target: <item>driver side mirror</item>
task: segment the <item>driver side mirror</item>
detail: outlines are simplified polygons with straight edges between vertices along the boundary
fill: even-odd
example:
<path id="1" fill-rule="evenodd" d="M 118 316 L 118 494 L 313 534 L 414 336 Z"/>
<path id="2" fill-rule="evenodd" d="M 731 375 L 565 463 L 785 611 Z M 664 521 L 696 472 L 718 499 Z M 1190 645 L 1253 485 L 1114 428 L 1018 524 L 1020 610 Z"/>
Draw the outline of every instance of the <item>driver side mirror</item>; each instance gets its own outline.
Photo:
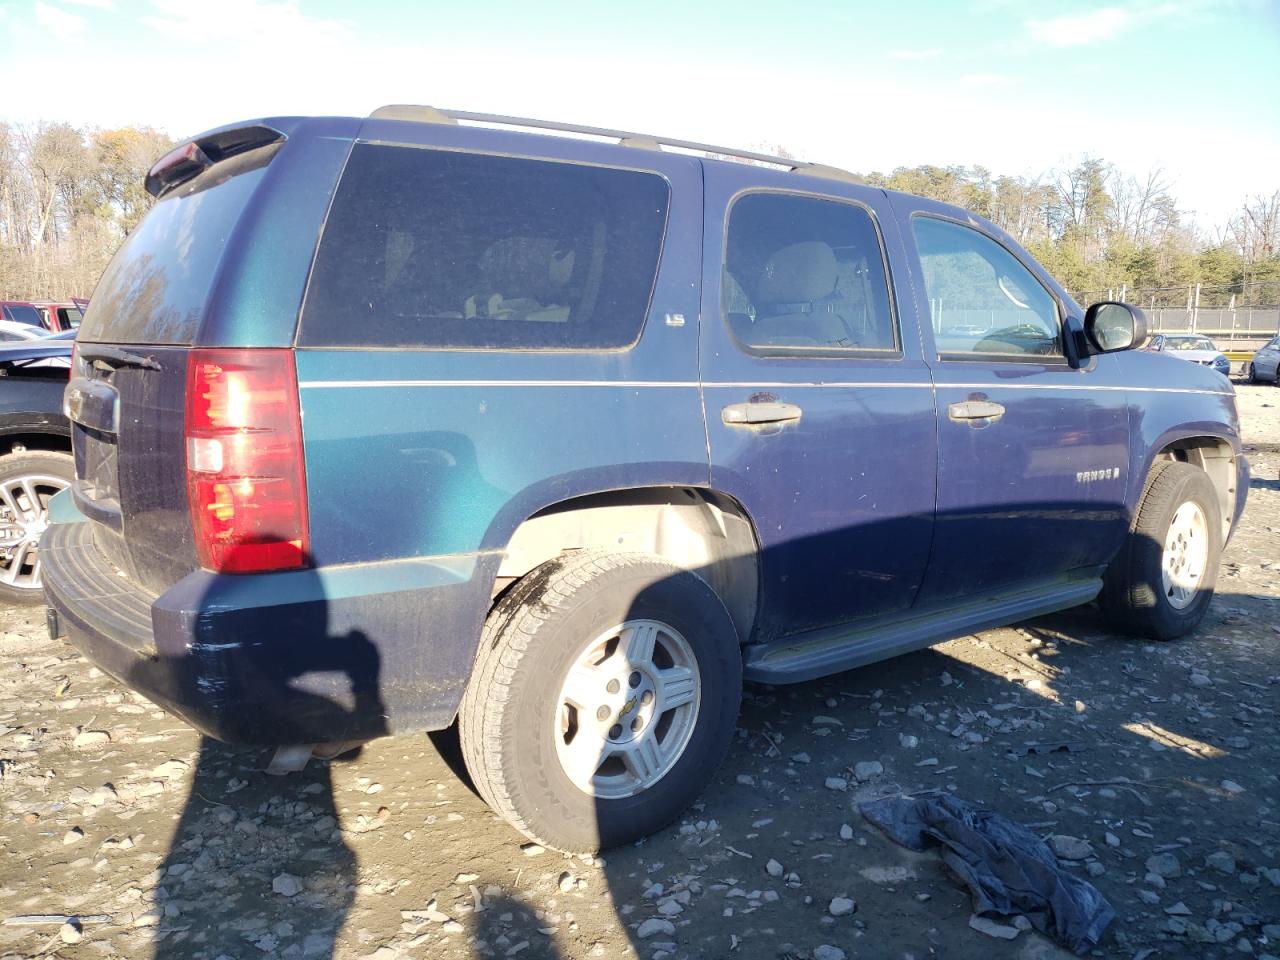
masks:
<path id="1" fill-rule="evenodd" d="M 1132 349 L 1142 345 L 1147 338 L 1147 324 L 1144 312 L 1138 307 L 1118 302 L 1105 301 L 1091 305 L 1086 312 L 1084 320 L 1084 331 L 1090 353 L 1108 353 Z"/>

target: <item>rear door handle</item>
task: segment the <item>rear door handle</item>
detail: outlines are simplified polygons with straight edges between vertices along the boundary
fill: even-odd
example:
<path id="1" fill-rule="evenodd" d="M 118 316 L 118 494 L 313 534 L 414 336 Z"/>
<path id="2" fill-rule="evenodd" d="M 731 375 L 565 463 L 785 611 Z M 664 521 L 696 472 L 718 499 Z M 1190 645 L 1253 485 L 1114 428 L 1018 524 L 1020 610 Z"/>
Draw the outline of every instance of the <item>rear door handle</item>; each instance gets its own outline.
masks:
<path id="1" fill-rule="evenodd" d="M 722 409 L 722 421 L 728 425 L 757 424 L 783 422 L 799 420 L 802 414 L 801 408 L 794 404 L 779 402 L 746 402 L 729 405 Z"/>
<path id="2" fill-rule="evenodd" d="M 964 401 L 950 404 L 948 408 L 949 418 L 954 421 L 972 420 L 997 419 L 1005 413 L 1005 407 L 998 403 L 990 401 Z"/>

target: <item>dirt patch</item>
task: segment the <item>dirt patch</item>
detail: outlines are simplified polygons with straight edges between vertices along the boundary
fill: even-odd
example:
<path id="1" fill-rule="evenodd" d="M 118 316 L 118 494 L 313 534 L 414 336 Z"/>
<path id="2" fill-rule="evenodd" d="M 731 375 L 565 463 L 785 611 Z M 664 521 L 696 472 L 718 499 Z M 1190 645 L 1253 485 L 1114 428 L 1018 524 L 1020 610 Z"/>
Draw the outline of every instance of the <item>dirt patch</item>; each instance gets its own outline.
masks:
<path id="1" fill-rule="evenodd" d="M 39 609 L 0 609 L 0 845 L 0 916 L 76 914 L 81 925 L 0 925 L 3 956 L 243 958 L 696 957 L 1030 957 L 1062 955 L 1047 940 L 1009 925 L 1016 939 L 970 927 L 968 900 L 933 857 L 898 849 L 857 815 L 858 801 L 891 793 L 944 789 L 1051 834 L 1088 842 L 1088 855 L 1068 863 L 1102 889 L 1119 914 L 1098 954 L 1139 958 L 1280 955 L 1280 389 L 1240 386 L 1239 399 L 1255 477 L 1243 523 L 1225 555 L 1218 595 L 1198 636 L 1159 646 L 1113 636 L 1089 608 L 980 634 L 884 664 L 792 688 L 748 688 L 735 748 L 697 808 L 663 834 L 592 861 L 530 848 L 489 812 L 455 773 L 458 755 L 446 736 L 378 740 L 349 762 L 313 763 L 302 774 L 278 779 L 263 774 L 268 752 L 215 744 L 93 670 L 66 645 L 48 641 Z"/>

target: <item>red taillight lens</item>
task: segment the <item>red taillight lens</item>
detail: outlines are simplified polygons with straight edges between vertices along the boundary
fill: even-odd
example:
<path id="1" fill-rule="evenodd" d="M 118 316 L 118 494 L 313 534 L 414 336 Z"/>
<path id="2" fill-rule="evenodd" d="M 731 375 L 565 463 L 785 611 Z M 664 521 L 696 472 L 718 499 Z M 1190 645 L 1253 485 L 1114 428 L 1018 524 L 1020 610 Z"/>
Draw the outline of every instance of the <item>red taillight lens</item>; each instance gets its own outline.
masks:
<path id="1" fill-rule="evenodd" d="M 300 568 L 308 564 L 307 506 L 300 416 L 293 352 L 288 349 L 194 349 L 189 356 L 186 401 L 186 431 L 188 491 L 198 555 L 202 565 L 218 572 L 259 572 Z"/>

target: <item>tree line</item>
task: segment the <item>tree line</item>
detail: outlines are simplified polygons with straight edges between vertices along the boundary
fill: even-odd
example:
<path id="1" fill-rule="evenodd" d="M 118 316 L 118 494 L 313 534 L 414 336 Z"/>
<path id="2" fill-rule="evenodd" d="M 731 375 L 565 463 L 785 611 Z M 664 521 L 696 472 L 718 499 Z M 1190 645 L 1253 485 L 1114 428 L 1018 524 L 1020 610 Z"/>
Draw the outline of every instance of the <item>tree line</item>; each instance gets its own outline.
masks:
<path id="1" fill-rule="evenodd" d="M 1016 237 L 1066 287 L 1086 300 L 1125 290 L 1134 301 L 1149 292 L 1163 303 L 1177 304 L 1196 283 L 1205 289 L 1204 305 L 1280 303 L 1280 192 L 1248 198 L 1227 224 L 1207 233 L 1186 218 L 1161 170 L 1135 177 L 1098 158 L 1086 157 L 1073 166 L 1036 177 L 998 176 L 983 166 L 920 166 L 866 175 L 868 183 L 949 202 L 982 214 Z M 0 124 L 0 298 L 60 298 L 89 295 L 109 259 L 152 202 L 142 186 L 146 170 L 174 143 L 168 135 L 154 128 L 80 129 L 64 123 Z"/>
<path id="2" fill-rule="evenodd" d="M 956 204 L 987 217 L 1012 235 L 1066 287 L 1085 302 L 1125 291 L 1130 300 L 1146 302 L 1148 294 L 1160 305 L 1181 305 L 1191 287 L 1202 285 L 1201 305 L 1273 305 L 1280 301 L 1280 192 L 1247 198 L 1228 223 L 1207 234 L 1184 216 L 1162 170 L 1135 177 L 1097 158 L 1086 157 L 1073 166 L 1037 178 L 997 176 L 983 166 L 941 168 L 927 165 L 867 175 L 868 183 Z"/>
<path id="3" fill-rule="evenodd" d="M 89 295 L 111 256 L 149 207 L 152 199 L 143 188 L 144 176 L 154 161 L 173 145 L 168 135 L 148 127 L 82 130 L 65 123 L 43 123 L 27 126 L 0 123 L 0 297 L 15 299 L 58 299 Z"/>

